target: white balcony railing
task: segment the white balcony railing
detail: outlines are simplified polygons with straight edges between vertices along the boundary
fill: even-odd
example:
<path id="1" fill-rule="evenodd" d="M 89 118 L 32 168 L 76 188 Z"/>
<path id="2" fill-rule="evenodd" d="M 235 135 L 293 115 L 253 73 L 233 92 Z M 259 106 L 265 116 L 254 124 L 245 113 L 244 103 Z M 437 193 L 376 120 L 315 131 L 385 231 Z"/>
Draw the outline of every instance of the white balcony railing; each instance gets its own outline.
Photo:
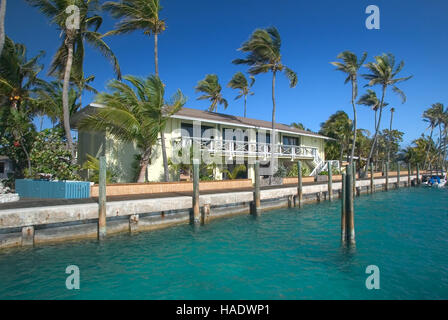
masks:
<path id="1" fill-rule="evenodd" d="M 206 150 L 211 153 L 215 154 L 219 153 L 225 156 L 235 157 L 238 156 L 254 156 L 266 158 L 271 157 L 271 149 L 272 147 L 270 143 L 227 140 L 200 138 L 182 137 L 183 138 L 173 139 L 173 146 L 174 150 L 178 150 L 192 147 L 193 141 L 197 141 L 202 151 Z M 274 155 L 280 157 L 290 157 L 292 160 L 298 158 L 306 158 L 311 160 L 319 157 L 317 148 L 305 146 L 285 145 L 278 144 L 274 146 Z"/>

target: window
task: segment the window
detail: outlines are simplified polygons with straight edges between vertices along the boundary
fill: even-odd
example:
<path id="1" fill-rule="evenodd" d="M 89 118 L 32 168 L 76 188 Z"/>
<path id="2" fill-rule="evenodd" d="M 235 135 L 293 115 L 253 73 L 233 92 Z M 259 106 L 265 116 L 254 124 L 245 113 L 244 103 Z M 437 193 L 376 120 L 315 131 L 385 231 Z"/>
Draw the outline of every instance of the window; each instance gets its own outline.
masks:
<path id="1" fill-rule="evenodd" d="M 283 136 L 283 145 L 290 145 L 297 146 L 299 145 L 299 141 L 298 137 Z"/>
<path id="2" fill-rule="evenodd" d="M 270 144 L 270 133 L 265 133 L 265 143 Z M 259 141 L 259 134 L 257 131 L 256 136 L 256 141 L 257 143 L 262 141 Z M 277 136 L 278 138 L 278 133 Z"/>
<path id="3" fill-rule="evenodd" d="M 186 136 L 186 133 L 187 132 L 189 137 L 193 137 L 193 124 L 183 123 L 181 123 L 182 135 L 182 136 Z M 202 137 L 206 129 L 215 129 L 214 127 L 201 125 L 201 135 Z M 211 139 L 215 138 L 212 135 Z M 187 131 L 185 132 L 183 130 Z"/>

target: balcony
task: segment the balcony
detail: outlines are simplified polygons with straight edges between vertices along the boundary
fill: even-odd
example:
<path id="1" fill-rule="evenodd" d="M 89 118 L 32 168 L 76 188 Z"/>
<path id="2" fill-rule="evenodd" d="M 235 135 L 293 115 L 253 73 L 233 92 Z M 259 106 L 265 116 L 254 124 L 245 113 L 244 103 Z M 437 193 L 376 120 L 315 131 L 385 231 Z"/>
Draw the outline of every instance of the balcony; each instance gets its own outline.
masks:
<path id="1" fill-rule="evenodd" d="M 193 141 L 198 143 L 201 151 L 207 151 L 211 154 L 221 154 L 227 157 L 256 157 L 266 159 L 271 157 L 271 149 L 272 147 L 270 143 L 227 140 L 200 138 L 182 137 L 183 138 L 173 139 L 173 146 L 174 150 L 178 150 L 192 147 Z M 274 146 L 274 155 L 278 157 L 294 159 L 299 159 L 314 160 L 318 162 L 319 157 L 317 148 L 305 146 L 287 145 L 278 144 Z"/>

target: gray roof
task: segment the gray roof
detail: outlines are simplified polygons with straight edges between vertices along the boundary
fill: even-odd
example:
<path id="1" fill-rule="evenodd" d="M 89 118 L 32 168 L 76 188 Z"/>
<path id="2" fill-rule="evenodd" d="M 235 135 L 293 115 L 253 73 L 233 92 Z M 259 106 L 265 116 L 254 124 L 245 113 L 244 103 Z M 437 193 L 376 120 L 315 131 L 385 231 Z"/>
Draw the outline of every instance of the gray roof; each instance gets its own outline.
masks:
<path id="1" fill-rule="evenodd" d="M 272 122 L 268 121 L 254 119 L 220 113 L 213 112 L 190 108 L 183 107 L 180 111 L 175 114 L 172 118 L 190 119 L 214 122 L 238 126 L 261 128 L 262 129 L 271 130 L 272 126 Z M 325 139 L 331 139 L 331 138 L 312 132 L 295 128 L 285 124 L 276 123 L 274 127 L 278 130 L 302 135 L 315 137 Z M 70 122 L 73 128 L 77 128 L 77 124 L 82 118 L 95 112 L 96 108 L 101 107 L 101 105 L 95 104 L 91 104 L 73 115 Z"/>

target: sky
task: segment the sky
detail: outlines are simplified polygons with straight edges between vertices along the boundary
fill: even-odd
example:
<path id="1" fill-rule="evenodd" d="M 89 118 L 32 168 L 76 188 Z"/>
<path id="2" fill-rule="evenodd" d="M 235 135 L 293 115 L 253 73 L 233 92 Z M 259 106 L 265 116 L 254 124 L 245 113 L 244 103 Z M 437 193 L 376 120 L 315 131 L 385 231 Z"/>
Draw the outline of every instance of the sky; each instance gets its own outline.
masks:
<path id="1" fill-rule="evenodd" d="M 353 117 L 350 84 L 344 84 L 345 76 L 330 64 L 341 51 L 349 50 L 360 56 L 364 51 L 368 53 L 367 61 L 373 61 L 374 56 L 389 52 L 395 55 L 397 63 L 403 59 L 406 64 L 399 76 L 413 75 L 412 79 L 397 86 L 405 92 L 407 99 L 405 105 L 390 88 L 386 94 L 386 101 L 395 108 L 394 127 L 404 132 L 403 148 L 420 136 L 427 128 L 421 117 L 424 110 L 437 101 L 448 105 L 448 83 L 445 77 L 448 72 L 446 58 L 448 51 L 448 1 L 442 0 L 316 0 L 312 1 L 294 0 L 267 1 L 263 0 L 160 0 L 163 8 L 159 16 L 166 20 L 167 29 L 159 38 L 159 73 L 167 88 L 167 97 L 179 89 L 188 97 L 186 107 L 206 110 L 210 104 L 206 101 L 198 101 L 194 86 L 208 74 L 216 73 L 223 88 L 223 96 L 230 102 L 226 111 L 219 105 L 218 112 L 243 116 L 243 100 L 234 100 L 238 93 L 226 86 L 236 71 L 247 72 L 247 66 L 231 64 L 232 60 L 245 57 L 243 53 L 237 50 L 255 29 L 275 26 L 279 30 L 282 41 L 281 53 L 283 63 L 297 72 L 299 81 L 295 88 L 291 88 L 285 75 L 277 76 L 276 93 L 277 108 L 276 121 L 282 123 L 300 122 L 313 131 L 318 131 L 321 123 L 337 110 L 343 110 Z M 29 58 L 43 49 L 46 53 L 42 61 L 45 66 L 45 74 L 60 42 L 60 32 L 35 8 L 29 6 L 25 0 L 8 1 L 5 26 L 7 35 L 15 41 L 27 45 Z M 123 75 L 147 76 L 154 73 L 154 40 L 138 31 L 132 34 L 108 37 L 106 41 L 118 58 Z M 257 75 L 253 90 L 255 94 L 248 98 L 247 117 L 270 121 L 272 113 L 271 86 L 272 74 Z M 88 46 L 85 62 L 85 75 L 95 75 L 94 88 L 105 92 L 108 81 L 114 78 L 113 67 L 96 51 Z M 368 107 L 358 106 L 358 127 L 374 132 L 374 114 Z M 366 29 L 366 7 L 373 4 L 380 8 L 380 30 Z M 104 33 L 112 29 L 116 21 L 106 13 L 102 13 L 105 19 L 100 31 Z M 388 107 L 382 121 L 382 129 L 389 126 L 390 112 Z M 359 95 L 364 94 L 366 81 L 360 79 Z M 93 102 L 95 96 L 84 94 L 83 103 Z M 369 73 L 365 68 L 361 68 L 360 74 Z M 374 88 L 379 96 L 381 88 Z M 51 80 L 43 74 L 43 78 Z"/>

